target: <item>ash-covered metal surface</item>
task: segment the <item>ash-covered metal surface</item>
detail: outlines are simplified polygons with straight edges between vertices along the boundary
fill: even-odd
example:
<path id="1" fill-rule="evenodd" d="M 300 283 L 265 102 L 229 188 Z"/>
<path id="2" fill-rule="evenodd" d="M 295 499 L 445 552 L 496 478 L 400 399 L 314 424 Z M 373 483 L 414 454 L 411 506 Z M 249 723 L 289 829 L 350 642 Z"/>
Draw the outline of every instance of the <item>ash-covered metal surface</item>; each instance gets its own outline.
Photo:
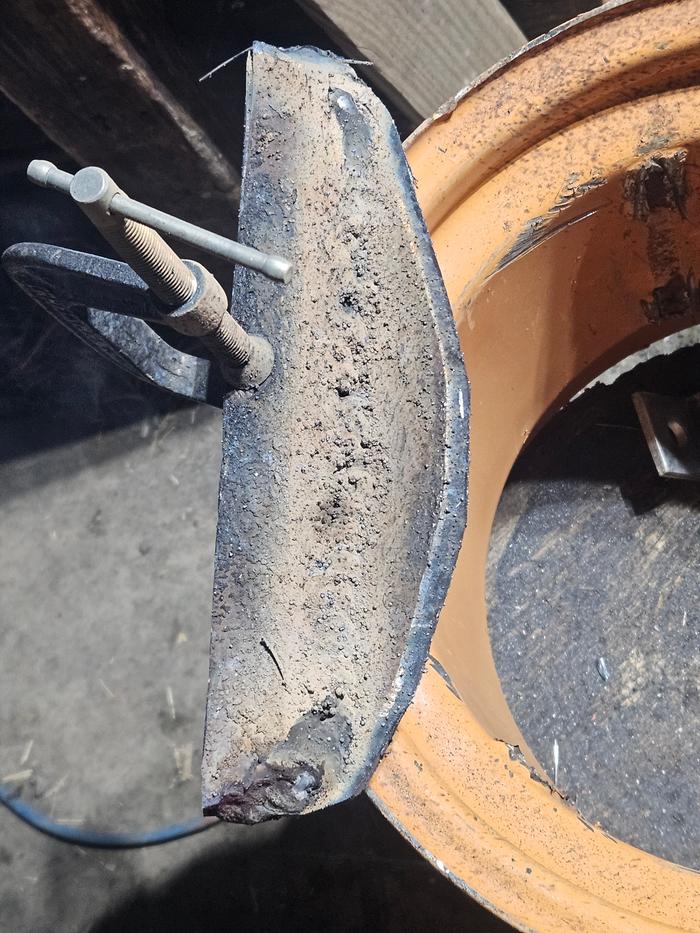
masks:
<path id="1" fill-rule="evenodd" d="M 583 393 L 546 426 L 520 457 L 502 497 L 494 525 L 487 582 L 491 644 L 502 687 L 522 733 L 551 781 L 588 822 L 649 852 L 698 870 L 700 831 L 700 675 L 697 556 L 700 484 L 659 478 L 630 397 L 636 390 L 655 391 L 683 398 L 699 390 L 700 346 L 691 346 L 647 360 L 611 385 L 598 385 Z"/>
<path id="2" fill-rule="evenodd" d="M 249 59 L 245 166 L 239 233 L 241 241 L 292 260 L 295 272 L 290 286 L 279 286 L 238 268 L 232 310 L 250 332 L 264 334 L 273 344 L 277 362 L 271 377 L 256 394 L 235 393 L 226 399 L 203 779 L 203 809 L 232 821 L 253 822 L 318 808 L 361 791 L 417 685 L 459 546 L 465 520 L 468 390 L 453 320 L 395 127 L 383 106 L 344 61 L 312 49 L 279 50 L 257 43 Z"/>

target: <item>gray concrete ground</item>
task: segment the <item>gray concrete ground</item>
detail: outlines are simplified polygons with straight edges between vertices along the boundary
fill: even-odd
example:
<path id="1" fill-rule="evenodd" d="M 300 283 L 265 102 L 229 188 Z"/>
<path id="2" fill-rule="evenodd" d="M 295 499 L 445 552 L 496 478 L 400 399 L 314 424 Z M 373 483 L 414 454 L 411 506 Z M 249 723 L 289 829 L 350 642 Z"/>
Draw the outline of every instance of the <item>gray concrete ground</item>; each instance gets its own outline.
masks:
<path id="1" fill-rule="evenodd" d="M 207 677 L 210 596 L 218 476 L 220 413 L 204 408 L 153 409 L 154 392 L 130 400 L 131 382 L 88 363 L 92 378 L 80 383 L 76 366 L 72 400 L 26 418 L 4 421 L 0 430 L 0 592 L 3 596 L 0 635 L 0 778 L 21 787 L 23 797 L 69 825 L 133 829 L 177 821 L 199 813 L 198 777 Z M 330 812 L 252 828 L 219 826 L 202 835 L 160 848 L 118 853 L 77 848 L 46 839 L 0 809 L 0 929 L 21 933 L 108 931 L 330 930 L 505 930 L 431 868 L 362 797 Z M 99 399 L 119 400 L 121 391 L 132 409 L 132 423 L 109 430 L 100 430 Z M 84 435 L 62 443 L 80 423 L 84 419 Z M 98 417 L 98 431 L 86 429 Z"/>
<path id="2" fill-rule="evenodd" d="M 0 778 L 11 779 L 24 798 L 59 819 L 94 828 L 138 829 L 199 815 L 199 769 L 207 679 L 210 604 L 219 458 L 220 412 L 181 407 L 163 393 L 120 374 L 52 322 L 0 273 Z M 330 811 L 255 828 L 221 827 L 162 848 L 117 853 L 78 849 L 43 837 L 0 808 L 0 931 L 15 933 L 108 933 L 112 931 L 214 933 L 225 930 L 390 931 L 505 929 L 443 878 L 397 834 L 364 797 Z M 0 101 L 0 123 L 13 150 L 0 161 L 0 248 L 21 240 L 38 240 L 103 254 L 106 246 L 66 200 L 26 184 L 24 172 L 29 157 L 45 157 L 72 168 L 7 101 Z"/>

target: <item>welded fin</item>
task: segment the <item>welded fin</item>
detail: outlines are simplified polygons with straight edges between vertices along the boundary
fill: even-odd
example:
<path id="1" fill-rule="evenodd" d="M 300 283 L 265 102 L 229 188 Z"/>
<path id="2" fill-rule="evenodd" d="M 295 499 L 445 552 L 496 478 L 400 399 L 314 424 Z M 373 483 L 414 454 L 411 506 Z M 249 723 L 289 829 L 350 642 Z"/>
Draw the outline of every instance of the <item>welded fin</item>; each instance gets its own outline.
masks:
<path id="1" fill-rule="evenodd" d="M 295 269 L 291 284 L 281 287 L 238 267 L 232 304 L 243 325 L 273 341 L 277 364 L 272 376 L 258 393 L 226 399 L 212 626 L 210 678 L 203 766 L 203 809 L 229 820 L 250 822 L 312 810 L 351 796 L 364 787 L 418 683 L 461 540 L 466 508 L 468 389 L 452 315 L 396 129 L 382 104 L 344 61 L 311 48 L 281 50 L 257 43 L 249 56 L 245 156 L 239 232 L 242 242 L 290 258 Z"/>

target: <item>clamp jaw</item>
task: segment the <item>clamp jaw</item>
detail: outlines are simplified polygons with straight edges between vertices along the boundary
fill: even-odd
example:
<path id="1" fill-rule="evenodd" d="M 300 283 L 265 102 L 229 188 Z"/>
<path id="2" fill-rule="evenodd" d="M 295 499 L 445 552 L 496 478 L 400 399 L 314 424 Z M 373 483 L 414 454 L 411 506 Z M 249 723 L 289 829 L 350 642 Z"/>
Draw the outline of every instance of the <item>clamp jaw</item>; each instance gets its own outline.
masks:
<path id="1" fill-rule="evenodd" d="M 249 335 L 229 313 L 227 295 L 212 274 L 199 263 L 181 260 L 156 230 L 227 259 L 232 259 L 285 283 L 291 278 L 291 265 L 281 257 L 267 255 L 129 199 L 103 169 L 89 166 L 72 175 L 43 160 L 35 160 L 28 166 L 27 177 L 37 185 L 68 193 L 128 265 L 44 244 L 17 244 L 4 253 L 3 266 L 13 279 L 53 316 L 100 353 L 140 377 L 193 400 L 222 404 L 223 392 L 219 383 L 238 389 L 257 388 L 270 374 L 274 361 L 270 344 L 264 338 Z M 143 322 L 154 323 L 200 341 L 203 358 L 176 349 Z"/>

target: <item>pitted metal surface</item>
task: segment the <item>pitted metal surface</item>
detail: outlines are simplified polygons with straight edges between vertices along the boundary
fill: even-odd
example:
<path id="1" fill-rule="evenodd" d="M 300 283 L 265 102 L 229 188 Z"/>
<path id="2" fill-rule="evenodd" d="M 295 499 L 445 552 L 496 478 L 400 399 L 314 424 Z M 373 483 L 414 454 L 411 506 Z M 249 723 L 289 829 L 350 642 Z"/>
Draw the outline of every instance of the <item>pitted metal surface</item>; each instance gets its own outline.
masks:
<path id="1" fill-rule="evenodd" d="M 204 810 L 233 821 L 251 822 L 319 808 L 362 790 L 418 683 L 455 559 L 465 520 L 468 389 L 450 310 L 397 133 L 385 109 L 345 62 L 311 49 L 278 50 L 257 43 L 249 60 L 246 151 L 239 234 L 244 243 L 288 257 L 296 270 L 290 285 L 280 286 L 237 268 L 232 308 L 245 327 L 271 340 L 277 363 L 267 383 L 256 393 L 232 393 L 225 402 L 222 474 L 216 556 L 209 693 L 203 767 Z"/>

